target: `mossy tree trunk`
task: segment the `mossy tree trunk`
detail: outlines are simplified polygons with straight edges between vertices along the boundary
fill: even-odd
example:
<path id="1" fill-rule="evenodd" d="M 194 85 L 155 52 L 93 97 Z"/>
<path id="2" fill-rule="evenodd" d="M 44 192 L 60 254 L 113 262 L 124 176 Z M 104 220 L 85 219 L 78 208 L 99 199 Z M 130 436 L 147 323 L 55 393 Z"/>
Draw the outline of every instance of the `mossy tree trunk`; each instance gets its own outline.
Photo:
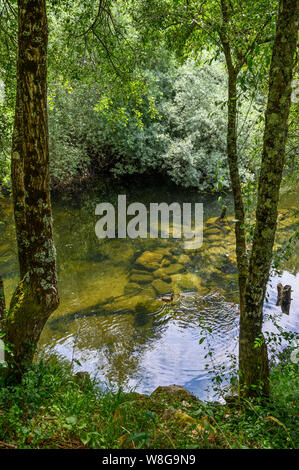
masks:
<path id="1" fill-rule="evenodd" d="M 227 153 L 234 204 L 234 209 L 236 221 L 235 226 L 236 250 L 239 284 L 240 312 L 244 311 L 244 298 L 247 275 L 248 263 L 246 252 L 246 242 L 244 224 L 245 226 L 245 211 L 243 202 L 238 163 L 237 142 L 237 89 L 236 82 L 240 68 L 233 65 L 230 45 L 224 30 L 221 34 L 221 39 L 226 61 L 228 76 L 228 111 L 227 134 Z M 225 12 L 224 14 L 224 25 L 226 20 Z"/>
<path id="2" fill-rule="evenodd" d="M 254 347 L 256 337 L 262 339 L 263 304 L 270 270 L 274 240 L 276 230 L 279 193 L 285 159 L 285 147 L 287 135 L 287 124 L 290 106 L 291 84 L 298 29 L 298 5 L 297 0 L 280 0 L 278 18 L 270 68 L 268 100 L 265 116 L 265 123 L 263 152 L 258 187 L 258 198 L 256 214 L 256 222 L 245 294 L 245 308 L 240 321 L 239 356 L 239 367 L 241 375 L 241 385 L 244 386 L 243 393 L 247 396 L 254 396 L 260 393 L 267 396 L 269 392 L 269 376 L 267 352 L 265 343 L 258 347 Z M 260 389 L 256 389 L 256 385 L 260 385 Z"/>
<path id="3" fill-rule="evenodd" d="M 237 44 L 232 44 L 229 32 L 233 19 L 233 10 L 229 8 L 226 0 L 221 0 L 222 24 L 218 31 L 219 37 L 225 57 L 228 76 L 228 107 L 227 152 L 233 196 L 236 222 L 235 226 L 237 262 L 239 275 L 240 315 L 239 361 L 241 377 L 240 383 L 244 394 L 248 396 L 258 393 L 269 395 L 269 371 L 267 349 L 262 337 L 263 305 L 270 268 L 276 226 L 279 191 L 284 163 L 285 145 L 287 133 L 287 124 L 290 102 L 290 88 L 296 39 L 296 0 L 280 0 L 276 36 L 273 51 L 270 72 L 270 83 L 265 128 L 263 156 L 259 181 L 259 193 L 256 217 L 256 225 L 250 264 L 247 255 L 245 231 L 245 214 L 238 166 L 237 143 L 237 78 L 248 53 L 252 52 L 255 45 L 269 39 L 263 37 L 263 27 L 258 33 L 245 53 L 239 53 L 237 60 L 233 61 L 233 49 Z M 255 347 L 258 337 L 261 341 L 261 347 Z"/>
<path id="4" fill-rule="evenodd" d="M 32 361 L 34 352 L 42 330 L 50 314 L 57 308 L 59 301 L 57 285 L 55 247 L 53 241 L 52 220 L 49 187 L 49 160 L 47 106 L 47 50 L 48 32 L 45 0 L 18 0 L 18 53 L 17 76 L 17 96 L 13 138 L 12 171 L 13 196 L 21 280 L 14 293 L 5 321 L 6 341 L 14 354 L 9 360 L 10 370 L 14 369 L 19 375 Z"/>
<path id="5" fill-rule="evenodd" d="M 22 91 L 18 71 L 21 65 L 19 55 L 18 59 L 17 82 L 15 113 L 14 126 L 12 144 L 11 171 L 12 191 L 13 195 L 14 215 L 16 231 L 20 277 L 22 278 L 26 273 L 28 269 L 27 263 L 26 244 L 26 222 L 25 199 L 24 176 L 24 151 L 23 147 L 24 143 L 23 118 L 22 119 L 23 109 L 20 98 Z"/>

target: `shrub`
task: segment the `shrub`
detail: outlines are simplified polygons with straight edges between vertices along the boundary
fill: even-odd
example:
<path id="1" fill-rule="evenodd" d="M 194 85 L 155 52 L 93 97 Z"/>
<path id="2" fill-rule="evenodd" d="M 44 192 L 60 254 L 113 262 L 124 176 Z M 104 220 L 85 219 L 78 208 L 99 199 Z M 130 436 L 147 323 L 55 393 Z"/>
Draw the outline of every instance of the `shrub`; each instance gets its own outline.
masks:
<path id="1" fill-rule="evenodd" d="M 77 175 L 81 175 L 89 171 L 107 170 L 115 176 L 124 176 L 129 174 L 160 173 L 166 175 L 178 185 L 185 187 L 193 187 L 203 190 L 215 190 L 220 179 L 223 189 L 230 186 L 226 154 L 226 86 L 224 66 L 221 61 L 210 65 L 195 66 L 193 62 L 180 66 L 170 60 L 167 66 L 161 64 L 151 71 L 146 71 L 147 93 L 138 100 L 130 103 L 123 98 L 110 96 L 109 100 L 99 85 L 70 84 L 58 82 L 51 87 L 50 108 L 51 175 L 54 182 L 68 181 Z M 241 127 L 240 137 L 241 157 L 241 178 L 247 179 L 252 175 L 248 155 L 250 148 L 248 133 L 254 122 L 255 114 L 252 110 L 249 114 L 245 105 L 245 110 L 240 112 L 240 122 L 246 114 L 246 122 Z"/>

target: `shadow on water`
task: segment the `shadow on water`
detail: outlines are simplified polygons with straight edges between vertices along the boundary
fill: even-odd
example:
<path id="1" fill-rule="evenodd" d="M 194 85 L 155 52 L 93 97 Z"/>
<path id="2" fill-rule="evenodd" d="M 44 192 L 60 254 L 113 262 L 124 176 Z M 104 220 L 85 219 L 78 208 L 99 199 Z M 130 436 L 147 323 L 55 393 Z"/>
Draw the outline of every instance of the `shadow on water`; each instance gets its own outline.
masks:
<path id="1" fill-rule="evenodd" d="M 150 188 L 130 192 L 128 203 L 136 201 L 144 203 L 148 209 L 150 202 L 204 202 L 204 242 L 202 248 L 187 252 L 181 239 L 97 239 L 94 228 L 98 217 L 94 215 L 96 203 L 103 202 L 117 203 L 117 195 L 81 194 L 77 197 L 56 199 L 53 203 L 54 222 L 61 304 L 48 321 L 40 338 L 38 354 L 56 353 L 70 360 L 76 359 L 76 368 L 88 371 L 99 380 L 127 388 L 134 387 L 141 392 L 150 393 L 157 385 L 182 384 L 202 399 L 213 398 L 213 391 L 207 392 L 207 387 L 211 385 L 211 376 L 206 368 L 224 366 L 228 370 L 231 364 L 231 354 L 237 354 L 237 342 L 239 322 L 238 308 L 237 275 L 234 241 L 234 228 L 231 199 L 227 196 L 228 218 L 221 224 L 218 219 L 220 209 L 216 197 L 166 188 L 160 191 Z M 265 330 L 276 331 L 271 316 L 286 330 L 298 330 L 297 310 L 299 305 L 299 253 L 295 252 L 285 264 L 282 276 L 272 276 L 268 288 L 268 298 L 265 304 Z M 1 201 L 1 219 L 5 224 L 0 226 L 0 265 L 5 284 L 6 299 L 9 299 L 17 282 L 18 274 L 12 206 L 10 201 Z M 292 195 L 282 196 L 277 243 L 282 243 L 292 231 L 294 220 L 290 218 L 291 208 L 299 204 Z M 277 302 L 277 282 L 292 286 L 292 300 L 289 315 L 283 314 Z M 173 302 L 163 302 L 160 297 L 174 293 Z"/>

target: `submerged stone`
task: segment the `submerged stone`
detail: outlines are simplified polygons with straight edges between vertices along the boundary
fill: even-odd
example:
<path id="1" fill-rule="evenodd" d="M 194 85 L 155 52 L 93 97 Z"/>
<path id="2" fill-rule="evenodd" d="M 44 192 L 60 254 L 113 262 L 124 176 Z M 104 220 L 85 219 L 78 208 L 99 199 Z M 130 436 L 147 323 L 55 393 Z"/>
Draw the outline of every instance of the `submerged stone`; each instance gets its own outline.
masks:
<path id="1" fill-rule="evenodd" d="M 216 266 L 218 270 L 225 274 L 234 274 L 238 272 L 238 270 L 236 264 L 232 262 L 231 261 L 227 256 L 222 256 L 220 261 L 219 259 L 219 264 Z"/>
<path id="2" fill-rule="evenodd" d="M 139 291 L 141 287 L 140 286 L 138 283 L 130 282 L 125 286 L 124 290 L 124 294 L 130 294 Z"/>
<path id="3" fill-rule="evenodd" d="M 161 267 L 152 273 L 155 278 L 163 279 L 166 282 L 171 282 L 171 279 L 169 275 L 166 271 L 166 267 Z"/>
<path id="4" fill-rule="evenodd" d="M 170 259 L 166 258 L 165 257 L 162 261 L 161 265 L 162 267 L 166 267 L 170 265 L 171 263 Z"/>
<path id="5" fill-rule="evenodd" d="M 179 289 L 184 291 L 193 290 L 197 290 L 197 288 L 194 283 L 192 279 L 190 277 L 189 273 L 185 274 L 176 274 L 172 276 L 172 278 L 173 282 L 177 285 Z"/>
<path id="6" fill-rule="evenodd" d="M 179 263 L 175 263 L 165 268 L 165 274 L 170 275 L 182 272 L 186 270 L 186 268 L 181 264 Z"/>
<path id="7" fill-rule="evenodd" d="M 134 283 L 145 284 L 149 283 L 153 280 L 153 276 L 149 273 L 148 272 L 140 271 L 140 273 L 135 272 L 131 275 L 130 280 L 130 281 Z"/>
<path id="8" fill-rule="evenodd" d="M 189 256 L 185 254 L 181 254 L 179 258 L 178 259 L 178 263 L 183 264 L 187 264 L 191 262 L 191 260 Z"/>
<path id="9" fill-rule="evenodd" d="M 207 254 L 210 255 L 217 255 L 225 255 L 227 252 L 226 248 L 220 245 L 216 245 L 218 246 L 209 246 L 207 249 Z"/>
<path id="10" fill-rule="evenodd" d="M 170 292 L 171 290 L 171 288 L 169 284 L 165 282 L 161 279 L 155 279 L 152 283 L 152 285 L 157 293 L 157 294 L 162 295 Z"/>
<path id="11" fill-rule="evenodd" d="M 149 271 L 153 271 L 159 268 L 162 260 L 165 254 L 162 250 L 161 250 L 153 252 L 147 251 L 145 251 L 135 262 L 136 266 L 139 266 Z"/>
<path id="12" fill-rule="evenodd" d="M 209 218 L 205 223 L 205 226 L 210 227 L 208 226 L 216 225 L 214 224 L 219 223 L 219 217 L 211 217 L 213 218 Z"/>
<path id="13" fill-rule="evenodd" d="M 223 234 L 219 233 L 215 233 L 214 232 L 210 233 L 206 233 L 207 241 L 210 242 L 218 241 L 219 243 L 223 241 L 224 237 Z"/>
<path id="14" fill-rule="evenodd" d="M 122 264 L 126 265 L 129 264 L 134 256 L 134 250 L 130 243 L 126 240 L 111 239 L 106 243 L 101 246 L 99 251 L 100 255 L 104 258 L 109 258 L 109 262 L 114 265 L 118 265 Z"/>

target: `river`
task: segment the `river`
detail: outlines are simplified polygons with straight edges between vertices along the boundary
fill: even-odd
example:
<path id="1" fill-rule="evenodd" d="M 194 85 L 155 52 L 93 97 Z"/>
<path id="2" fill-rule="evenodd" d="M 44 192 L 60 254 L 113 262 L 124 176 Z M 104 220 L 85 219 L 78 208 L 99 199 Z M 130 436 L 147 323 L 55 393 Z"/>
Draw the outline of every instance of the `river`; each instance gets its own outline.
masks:
<path id="1" fill-rule="evenodd" d="M 56 197 L 53 202 L 54 228 L 61 304 L 46 323 L 38 345 L 38 356 L 56 354 L 73 362 L 74 369 L 88 371 L 103 387 L 112 386 L 149 394 L 159 385 L 180 384 L 204 400 L 215 398 L 212 379 L 217 369 L 225 379 L 233 363 L 233 355 L 237 354 L 238 328 L 239 324 L 237 282 L 234 248 L 234 227 L 231 196 L 225 196 L 224 201 L 228 207 L 227 218 L 223 224 L 216 221 L 221 209 L 216 196 L 206 195 L 170 188 L 143 187 L 127 194 L 128 203 L 138 201 L 149 207 L 150 202 L 203 203 L 204 217 L 203 246 L 196 250 L 185 250 L 183 240 L 173 238 L 139 239 L 98 239 L 95 234 L 95 225 L 99 217 L 95 215 L 95 206 L 101 202 L 110 202 L 116 206 L 117 195 L 112 191 L 105 195 L 95 190 L 70 196 Z M 299 248 L 283 263 L 281 277 L 274 273 L 270 278 L 265 305 L 265 317 L 264 330 L 276 332 L 273 320 L 286 331 L 298 331 L 299 285 Z M 18 272 L 12 203 L 8 198 L 0 202 L 0 269 L 4 279 L 6 300 L 10 298 L 18 279 Z M 281 245 L 294 231 L 293 209 L 298 208 L 299 196 L 286 190 L 281 196 L 277 246 Z M 289 314 L 284 314 L 276 303 L 278 281 L 292 286 L 292 301 Z M 165 302 L 160 298 L 174 292 L 173 302 Z"/>

